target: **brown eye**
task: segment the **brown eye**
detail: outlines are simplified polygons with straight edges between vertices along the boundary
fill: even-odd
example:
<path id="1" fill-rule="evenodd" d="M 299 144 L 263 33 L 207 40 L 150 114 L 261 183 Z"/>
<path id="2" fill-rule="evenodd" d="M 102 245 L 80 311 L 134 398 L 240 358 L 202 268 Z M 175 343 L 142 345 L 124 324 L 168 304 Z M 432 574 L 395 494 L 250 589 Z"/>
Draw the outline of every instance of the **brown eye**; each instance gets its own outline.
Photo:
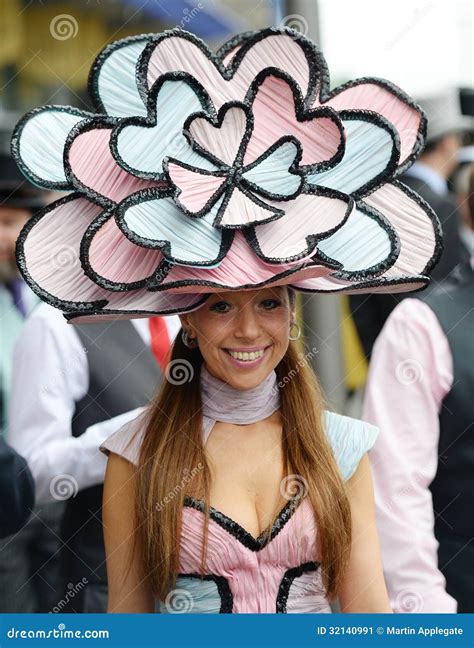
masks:
<path id="1" fill-rule="evenodd" d="M 271 310 L 281 305 L 281 301 L 277 300 L 279 299 L 273 299 L 270 298 L 263 300 L 262 303 L 263 304 L 265 309 L 267 310 Z"/>
<path id="2" fill-rule="evenodd" d="M 223 301 L 219 301 L 214 304 L 210 307 L 210 310 L 217 312 L 221 312 L 222 313 L 227 312 L 226 307 L 230 306 L 227 302 Z"/>

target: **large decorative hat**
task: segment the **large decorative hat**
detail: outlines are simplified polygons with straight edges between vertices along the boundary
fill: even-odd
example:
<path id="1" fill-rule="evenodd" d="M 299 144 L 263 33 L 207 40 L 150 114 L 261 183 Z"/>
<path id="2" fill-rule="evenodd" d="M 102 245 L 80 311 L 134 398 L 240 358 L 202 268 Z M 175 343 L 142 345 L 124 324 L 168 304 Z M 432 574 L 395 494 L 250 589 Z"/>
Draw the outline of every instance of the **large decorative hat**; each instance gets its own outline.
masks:
<path id="1" fill-rule="evenodd" d="M 41 298 L 65 312 L 68 320 L 87 321 L 188 312 L 200 306 L 211 291 L 252 289 L 287 284 L 303 292 L 395 292 L 424 288 L 441 249 L 440 225 L 424 200 L 395 179 L 412 163 L 423 147 L 426 123 L 423 112 L 403 91 L 385 80 L 364 77 L 330 90 L 327 65 L 318 47 L 296 31 L 271 28 L 234 37 L 214 54 L 200 39 L 182 30 L 128 38 L 105 47 L 92 66 L 88 87 L 97 112 L 90 113 L 66 106 L 44 106 L 27 113 L 15 128 L 11 149 L 23 173 L 36 185 L 69 193 L 30 220 L 18 240 L 17 259 L 24 278 Z"/>

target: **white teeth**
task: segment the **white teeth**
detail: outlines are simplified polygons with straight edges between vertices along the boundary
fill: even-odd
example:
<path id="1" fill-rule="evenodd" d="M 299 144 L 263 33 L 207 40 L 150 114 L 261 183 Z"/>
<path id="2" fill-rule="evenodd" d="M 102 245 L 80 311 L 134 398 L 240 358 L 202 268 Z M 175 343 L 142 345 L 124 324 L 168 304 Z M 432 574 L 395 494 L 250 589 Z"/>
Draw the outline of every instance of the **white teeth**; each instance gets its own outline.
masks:
<path id="1" fill-rule="evenodd" d="M 260 351 L 252 352 L 239 352 L 229 351 L 230 355 L 234 358 L 239 360 L 248 361 L 254 360 L 263 356 L 264 352 L 264 350 L 258 350 Z"/>

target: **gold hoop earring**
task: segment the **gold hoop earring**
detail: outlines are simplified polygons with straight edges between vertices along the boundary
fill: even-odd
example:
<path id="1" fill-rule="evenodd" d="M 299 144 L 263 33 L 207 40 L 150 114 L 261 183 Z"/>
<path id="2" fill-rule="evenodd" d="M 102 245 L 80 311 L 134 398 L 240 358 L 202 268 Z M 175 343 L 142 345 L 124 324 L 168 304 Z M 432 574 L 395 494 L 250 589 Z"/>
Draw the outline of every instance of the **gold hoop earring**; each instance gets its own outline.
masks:
<path id="1" fill-rule="evenodd" d="M 301 335 L 301 329 L 298 323 L 295 322 L 290 325 L 290 329 L 289 340 L 294 341 L 299 339 Z M 292 336 L 291 333 L 291 329 L 296 326 L 298 331 L 296 335 L 297 336 Z"/>
<path id="2" fill-rule="evenodd" d="M 191 349 L 197 348 L 199 345 L 197 341 L 197 338 L 190 338 L 186 329 L 183 329 L 181 334 L 182 340 L 186 347 L 190 348 Z"/>

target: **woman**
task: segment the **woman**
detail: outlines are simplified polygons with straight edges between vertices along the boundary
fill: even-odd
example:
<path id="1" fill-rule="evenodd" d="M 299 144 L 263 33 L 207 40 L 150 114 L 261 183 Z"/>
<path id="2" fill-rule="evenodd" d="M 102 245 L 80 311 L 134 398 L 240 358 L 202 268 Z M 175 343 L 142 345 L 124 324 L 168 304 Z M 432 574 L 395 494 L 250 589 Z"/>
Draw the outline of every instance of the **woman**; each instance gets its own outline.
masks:
<path id="1" fill-rule="evenodd" d="M 105 487 L 104 524 L 110 587 L 109 611 L 154 611 L 156 599 L 162 611 L 219 612 L 329 612 L 329 601 L 337 597 L 345 612 L 387 612 L 390 608 L 383 580 L 374 521 L 372 484 L 366 454 L 376 439 L 374 427 L 325 411 L 319 386 L 295 340 L 295 292 L 388 292 L 424 288 L 440 250 L 439 224 L 428 206 L 395 179 L 416 158 L 422 146 L 426 121 L 421 109 L 398 88 L 383 80 L 360 79 L 330 91 L 328 70 L 321 52 L 310 40 L 293 30 L 273 28 L 234 37 L 214 55 L 200 39 L 180 30 L 125 39 L 105 48 L 93 65 L 89 84 L 97 115 L 65 107 L 42 107 L 25 116 L 16 127 L 11 148 L 21 169 L 34 183 L 73 192 L 36 216 L 23 231 L 17 247 L 18 264 L 26 281 L 44 300 L 63 310 L 72 323 L 179 313 L 184 331 L 174 344 L 165 384 L 143 418 L 113 435 L 102 448 L 110 454 Z M 44 262 L 46 248 L 55 263 Z"/>
<path id="2" fill-rule="evenodd" d="M 344 417 L 324 414 L 321 391 L 304 355 L 290 338 L 295 316 L 295 292 L 285 287 L 255 291 L 213 293 L 199 310 L 181 318 L 190 351 L 179 336 L 174 344 L 172 361 L 189 367 L 189 381 L 177 385 L 169 378 L 151 408 L 139 442 L 124 428 L 102 446 L 110 454 L 105 481 L 103 514 L 108 570 L 110 612 L 153 612 L 157 595 L 163 602 L 162 611 L 217 612 L 330 612 L 328 601 L 339 595 L 342 612 L 391 612 L 384 583 L 375 523 L 373 491 L 366 452 L 376 439 L 376 429 Z M 208 561 L 204 563 L 202 582 L 198 577 L 204 518 L 204 501 L 211 506 L 207 543 Z M 239 359 L 242 353 L 253 355 L 251 359 Z M 204 440 L 200 430 L 204 412 Z"/>

